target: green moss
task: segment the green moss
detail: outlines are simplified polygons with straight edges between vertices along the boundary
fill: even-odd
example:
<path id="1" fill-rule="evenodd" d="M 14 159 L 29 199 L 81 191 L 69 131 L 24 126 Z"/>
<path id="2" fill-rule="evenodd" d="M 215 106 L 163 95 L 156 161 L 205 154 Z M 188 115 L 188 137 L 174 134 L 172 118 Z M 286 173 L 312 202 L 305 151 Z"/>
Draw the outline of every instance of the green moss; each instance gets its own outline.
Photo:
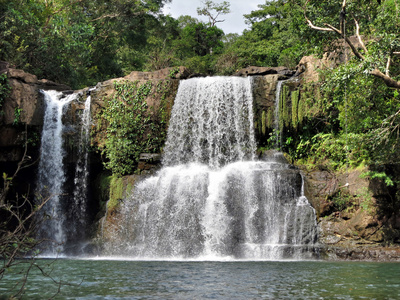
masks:
<path id="1" fill-rule="evenodd" d="M 8 82 L 8 78 L 5 72 L 4 74 L 0 74 L 0 115 L 4 113 L 3 110 L 3 105 L 5 100 L 10 93 L 11 89 L 11 88 Z"/>
<path id="2" fill-rule="evenodd" d="M 268 110 L 266 120 L 267 118 L 267 126 L 268 128 L 272 128 L 273 126 L 274 119 L 274 115 L 272 110 L 270 107 Z"/>
<path id="3" fill-rule="evenodd" d="M 281 130 L 286 126 L 287 128 L 290 124 L 289 115 L 289 111 L 288 102 L 290 93 L 289 88 L 288 86 L 284 85 L 283 85 L 281 89 L 279 105 L 279 129 Z"/>
<path id="4" fill-rule="evenodd" d="M 101 173 L 96 180 L 97 181 L 98 191 L 98 196 L 100 201 L 108 201 L 110 193 L 110 185 L 112 177 L 107 174 L 103 173 Z"/>
<path id="5" fill-rule="evenodd" d="M 262 123 L 261 130 L 262 134 L 265 135 L 266 133 L 266 115 L 265 110 L 262 111 L 261 122 Z"/>
<path id="6" fill-rule="evenodd" d="M 109 194 L 109 200 L 107 203 L 107 210 L 111 210 L 115 209 L 123 198 L 124 186 L 124 182 L 123 178 L 113 175 L 112 177 L 111 175 Z"/>
<path id="7" fill-rule="evenodd" d="M 299 92 L 298 90 L 294 90 L 291 95 L 292 109 L 292 124 L 293 128 L 297 128 L 299 122 L 298 115 L 298 110 L 299 96 Z"/>
<path id="8" fill-rule="evenodd" d="M 126 184 L 125 192 L 125 196 L 131 194 L 132 191 L 134 187 L 136 180 L 137 177 L 135 176 L 128 176 L 124 178 L 125 180 L 125 186 Z"/>
<path id="9" fill-rule="evenodd" d="M 122 199 L 125 199 L 129 195 L 130 195 L 134 187 L 137 177 L 136 175 L 120 177 L 114 175 L 112 176 L 108 176 L 107 180 L 109 181 L 109 199 L 107 205 L 108 210 L 112 210 L 118 207 Z"/>
<path id="10" fill-rule="evenodd" d="M 305 116 L 305 110 L 306 112 L 305 105 L 305 100 L 303 96 L 303 94 L 302 93 L 298 102 L 297 109 L 298 113 L 297 115 L 298 119 L 298 123 L 302 124 Z"/>

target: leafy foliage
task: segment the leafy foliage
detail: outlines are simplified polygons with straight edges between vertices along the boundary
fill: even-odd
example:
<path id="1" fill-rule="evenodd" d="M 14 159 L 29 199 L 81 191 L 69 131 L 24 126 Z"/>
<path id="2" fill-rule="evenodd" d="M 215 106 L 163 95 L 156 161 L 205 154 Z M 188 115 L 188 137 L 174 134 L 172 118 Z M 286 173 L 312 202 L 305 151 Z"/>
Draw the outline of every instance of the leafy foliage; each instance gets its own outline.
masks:
<path id="1" fill-rule="evenodd" d="M 123 81 L 114 83 L 115 92 L 113 96 L 105 99 L 105 106 L 102 112 L 101 118 L 105 120 L 107 124 L 105 144 L 102 147 L 102 152 L 107 159 L 104 166 L 115 174 L 119 176 L 133 173 L 136 168 L 141 153 L 155 153 L 160 152 L 161 148 L 164 143 L 166 135 L 166 121 L 167 115 L 164 101 L 167 91 L 169 82 L 163 83 L 161 82 L 155 86 L 150 80 L 142 84 L 138 82 Z M 158 93 L 161 98 L 161 106 L 157 109 L 148 106 L 146 99 L 150 97 L 152 93 Z"/>
<path id="2" fill-rule="evenodd" d="M 132 63 L 136 69 L 143 67 L 144 61 L 139 52 L 133 50 L 143 47 L 150 33 L 148 29 L 158 25 L 151 22 L 167 0 L 130 1 L 126 0 L 114 0 L 105 2 L 96 0 L 14 1 L 0 0 L 0 60 L 10 61 L 15 67 L 23 69 L 39 76 L 70 85 L 75 88 L 92 85 L 101 80 L 123 75 L 123 70 L 127 68 L 132 72 Z M 134 53 L 135 59 L 127 61 Z"/>
<path id="3" fill-rule="evenodd" d="M 3 112 L 3 111 L 2 107 L 5 99 L 9 94 L 11 89 L 8 83 L 8 79 L 6 74 L 4 73 L 2 74 L 0 74 L 0 116 Z"/>
<path id="4" fill-rule="evenodd" d="M 229 6 L 230 8 L 230 3 L 226 1 L 221 2 L 223 3 L 218 4 L 213 2 L 213 1 L 208 0 L 203 2 L 204 6 L 201 8 L 197 8 L 197 13 L 200 15 L 208 16 L 209 18 L 209 23 L 211 27 L 215 26 L 217 22 L 223 22 L 223 20 L 218 20 L 218 17 L 223 14 L 227 14 L 231 12 Z"/>

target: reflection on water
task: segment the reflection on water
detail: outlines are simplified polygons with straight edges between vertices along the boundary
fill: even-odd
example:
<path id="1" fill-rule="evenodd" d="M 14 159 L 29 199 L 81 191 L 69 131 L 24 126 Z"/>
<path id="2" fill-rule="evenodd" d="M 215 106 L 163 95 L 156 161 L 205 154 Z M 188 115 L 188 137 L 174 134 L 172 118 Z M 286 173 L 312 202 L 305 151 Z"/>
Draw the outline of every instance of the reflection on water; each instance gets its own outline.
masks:
<path id="1" fill-rule="evenodd" d="M 62 259 L 51 265 L 53 278 L 69 283 L 61 287 L 61 293 L 55 299 L 217 299 L 256 299 L 260 298 L 279 299 L 400 299 L 400 263 L 322 262 L 212 262 L 122 261 L 96 260 L 74 260 Z M 30 275 L 26 290 L 26 299 L 41 299 L 52 296 L 59 287 L 36 272 Z M 0 295 L 8 295 L 9 291 L 20 277 L 18 270 L 15 269 L 0 281 Z M 44 267 L 49 261 L 43 260 L 38 262 Z"/>

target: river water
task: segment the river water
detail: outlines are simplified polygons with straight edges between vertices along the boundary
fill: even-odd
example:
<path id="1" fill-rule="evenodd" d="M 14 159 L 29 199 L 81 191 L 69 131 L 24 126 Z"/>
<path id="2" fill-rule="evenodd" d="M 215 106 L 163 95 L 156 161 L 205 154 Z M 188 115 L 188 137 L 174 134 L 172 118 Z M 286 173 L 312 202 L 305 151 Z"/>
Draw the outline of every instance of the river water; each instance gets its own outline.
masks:
<path id="1" fill-rule="evenodd" d="M 302 261 L 228 261 L 222 262 L 186 261 L 146 261 L 90 260 L 59 259 L 54 262 L 50 260 L 39 260 L 38 262 L 45 270 L 50 271 L 54 279 L 65 282 L 55 299 L 400 299 L 400 263 L 344 262 Z M 44 299 L 56 294 L 58 287 L 51 280 L 40 275 L 34 268 L 29 276 L 24 299 Z M 14 268 L 0 282 L 0 299 L 4 298 L 19 279 L 18 268 Z"/>

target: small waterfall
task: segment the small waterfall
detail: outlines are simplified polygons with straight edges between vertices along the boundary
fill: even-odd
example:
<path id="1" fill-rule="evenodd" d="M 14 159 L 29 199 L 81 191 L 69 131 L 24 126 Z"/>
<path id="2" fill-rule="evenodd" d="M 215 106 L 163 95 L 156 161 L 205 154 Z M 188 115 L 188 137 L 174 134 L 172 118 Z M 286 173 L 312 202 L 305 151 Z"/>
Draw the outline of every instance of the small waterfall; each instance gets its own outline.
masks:
<path id="1" fill-rule="evenodd" d="M 75 94 L 65 96 L 63 93 L 54 91 L 43 91 L 46 108 L 42 133 L 40 159 L 38 171 L 37 186 L 38 197 L 48 198 L 46 197 L 52 197 L 44 207 L 45 214 L 49 216 L 49 220 L 46 220 L 39 231 L 39 237 L 53 241 L 45 249 L 46 254 L 50 254 L 55 255 L 63 251 L 66 237 L 65 228 L 65 216 L 62 201 L 64 192 L 65 174 L 63 160 L 65 156 L 65 151 L 63 147 L 63 140 L 62 136 L 64 127 L 62 121 L 63 110 L 67 104 L 76 98 Z"/>
<path id="2" fill-rule="evenodd" d="M 164 168 L 156 175 L 137 184 L 132 196 L 121 204 L 122 217 L 110 241 L 105 243 L 105 254 L 131 256 L 142 259 L 164 258 L 169 259 L 282 259 L 288 258 L 293 259 L 316 257 L 317 230 L 314 211 L 302 193 L 302 178 L 299 171 L 273 156 L 265 158 L 261 161 L 254 160 L 255 146 L 252 105 L 251 78 L 214 77 L 181 81 L 172 112 L 164 158 Z"/>
<path id="3" fill-rule="evenodd" d="M 70 226 L 71 235 L 77 240 L 84 239 L 86 236 L 85 231 L 87 227 L 87 208 L 88 190 L 89 168 L 89 153 L 88 149 L 90 141 L 90 133 L 91 119 L 90 112 L 91 100 L 90 89 L 85 102 L 85 106 L 81 116 L 81 126 L 79 142 L 78 154 L 75 172 L 73 198 L 74 200 L 71 209 L 71 215 L 72 223 Z"/>
<path id="4" fill-rule="evenodd" d="M 275 104 L 274 123 L 274 129 L 276 136 L 276 143 L 275 148 L 280 150 L 281 148 L 282 150 L 281 139 L 281 132 L 282 128 L 280 128 L 279 121 L 280 119 L 279 114 L 280 106 L 280 102 L 282 86 L 286 80 L 282 80 L 277 82 L 275 98 Z"/>

